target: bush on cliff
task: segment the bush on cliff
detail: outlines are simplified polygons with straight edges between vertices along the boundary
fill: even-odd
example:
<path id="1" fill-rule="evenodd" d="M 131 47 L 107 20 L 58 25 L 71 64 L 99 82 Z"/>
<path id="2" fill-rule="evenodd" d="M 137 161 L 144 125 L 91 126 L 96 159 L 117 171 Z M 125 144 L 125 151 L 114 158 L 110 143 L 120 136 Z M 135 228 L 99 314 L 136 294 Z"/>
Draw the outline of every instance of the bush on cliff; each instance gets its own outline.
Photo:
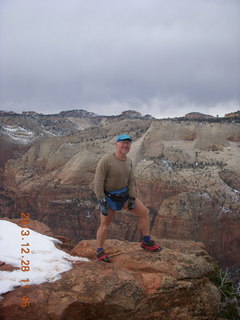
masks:
<path id="1" fill-rule="evenodd" d="M 214 270 L 214 271 L 210 277 L 210 279 L 216 286 L 220 292 L 221 296 L 221 303 L 219 307 L 219 312 L 218 316 L 222 318 L 232 320 L 236 320 L 240 319 L 240 296 L 229 277 L 228 271 L 226 271 L 222 270 L 216 263 Z"/>

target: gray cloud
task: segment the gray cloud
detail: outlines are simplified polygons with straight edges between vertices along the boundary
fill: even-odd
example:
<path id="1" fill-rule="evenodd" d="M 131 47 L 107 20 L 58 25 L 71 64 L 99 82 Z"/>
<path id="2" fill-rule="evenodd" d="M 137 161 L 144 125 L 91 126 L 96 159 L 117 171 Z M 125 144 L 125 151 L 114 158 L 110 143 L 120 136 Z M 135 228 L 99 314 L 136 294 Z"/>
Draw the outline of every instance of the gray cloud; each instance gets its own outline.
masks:
<path id="1" fill-rule="evenodd" d="M 45 113 L 76 108 L 84 108 L 101 114 L 116 114 L 129 108 L 161 117 L 166 116 L 182 115 L 187 112 L 196 111 L 220 115 L 240 108 L 240 4 L 238 0 L 168 0 L 134 0 L 130 1 L 96 0 L 83 1 L 79 0 L 43 0 L 39 1 L 25 0 L 1 0 L 0 5 L 0 42 L 1 46 L 0 59 L 0 108 L 13 111 L 34 110 Z"/>

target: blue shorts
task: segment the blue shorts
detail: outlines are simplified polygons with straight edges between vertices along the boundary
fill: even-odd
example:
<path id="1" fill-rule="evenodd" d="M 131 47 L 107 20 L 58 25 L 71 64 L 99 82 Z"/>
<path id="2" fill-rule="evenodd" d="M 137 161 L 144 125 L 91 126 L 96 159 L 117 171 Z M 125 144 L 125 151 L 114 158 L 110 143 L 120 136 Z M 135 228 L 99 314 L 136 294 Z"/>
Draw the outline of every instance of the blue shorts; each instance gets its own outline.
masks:
<path id="1" fill-rule="evenodd" d="M 121 210 L 123 207 L 124 203 L 128 200 L 129 196 L 127 194 L 125 197 L 120 200 L 122 201 L 113 201 L 110 197 L 106 196 L 105 199 L 110 209 L 115 210 Z M 128 191 L 128 187 L 121 189 L 109 192 L 111 194 L 116 195 Z"/>

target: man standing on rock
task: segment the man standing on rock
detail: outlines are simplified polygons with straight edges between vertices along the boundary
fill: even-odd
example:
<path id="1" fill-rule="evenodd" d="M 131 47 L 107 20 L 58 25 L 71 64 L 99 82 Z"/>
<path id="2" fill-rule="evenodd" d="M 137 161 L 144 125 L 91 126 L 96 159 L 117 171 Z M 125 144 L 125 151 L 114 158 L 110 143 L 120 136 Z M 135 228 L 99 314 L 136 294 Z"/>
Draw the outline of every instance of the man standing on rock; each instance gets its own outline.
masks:
<path id="1" fill-rule="evenodd" d="M 115 211 L 124 209 L 132 212 L 139 217 L 139 223 L 143 238 L 141 245 L 142 248 L 150 251 L 157 252 L 161 251 L 161 247 L 151 240 L 150 233 L 149 211 L 142 202 L 142 201 L 136 198 L 135 183 L 133 172 L 131 159 L 127 157 L 127 154 L 130 150 L 132 139 L 128 134 L 121 134 L 116 139 L 115 148 L 115 152 L 102 158 L 97 165 L 94 182 L 94 190 L 100 204 L 99 208 L 101 213 L 100 219 L 101 219 L 100 225 L 97 234 L 97 259 L 104 262 L 110 262 L 110 258 L 105 254 L 103 248 L 108 229 L 112 221 Z"/>

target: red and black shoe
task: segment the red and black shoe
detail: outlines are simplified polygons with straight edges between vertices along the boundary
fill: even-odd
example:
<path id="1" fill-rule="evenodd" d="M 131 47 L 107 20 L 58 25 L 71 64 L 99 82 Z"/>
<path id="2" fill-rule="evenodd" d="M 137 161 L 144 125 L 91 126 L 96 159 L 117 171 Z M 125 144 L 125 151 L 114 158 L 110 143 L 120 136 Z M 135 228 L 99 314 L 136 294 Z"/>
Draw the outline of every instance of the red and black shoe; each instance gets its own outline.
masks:
<path id="1" fill-rule="evenodd" d="M 104 252 L 104 250 L 100 250 L 102 251 L 97 252 L 97 256 L 96 254 L 98 261 L 107 262 L 105 263 L 110 263 L 110 259 L 109 256 L 107 256 Z"/>
<path id="2" fill-rule="evenodd" d="M 154 252 L 160 252 L 162 250 L 161 246 L 156 244 L 153 240 L 148 241 L 150 242 L 146 242 L 142 241 L 141 246 L 143 249 L 148 250 Z"/>

